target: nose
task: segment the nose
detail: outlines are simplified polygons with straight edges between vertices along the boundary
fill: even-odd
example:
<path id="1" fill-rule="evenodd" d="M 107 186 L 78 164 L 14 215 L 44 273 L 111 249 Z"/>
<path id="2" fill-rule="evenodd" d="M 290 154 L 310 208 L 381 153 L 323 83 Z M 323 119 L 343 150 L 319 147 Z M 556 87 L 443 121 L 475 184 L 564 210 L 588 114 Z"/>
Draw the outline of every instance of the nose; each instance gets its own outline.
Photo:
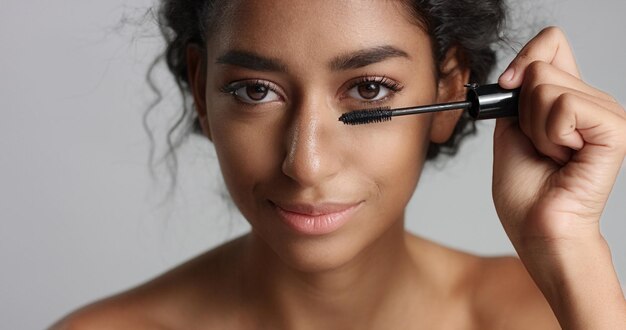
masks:
<path id="1" fill-rule="evenodd" d="M 335 132 L 339 122 L 334 113 L 327 105 L 321 105 L 319 101 L 304 102 L 292 110 L 293 112 L 285 137 L 286 153 L 282 166 L 282 172 L 303 187 L 312 187 L 317 186 L 336 175 L 339 170 L 341 161 L 340 140 Z"/>

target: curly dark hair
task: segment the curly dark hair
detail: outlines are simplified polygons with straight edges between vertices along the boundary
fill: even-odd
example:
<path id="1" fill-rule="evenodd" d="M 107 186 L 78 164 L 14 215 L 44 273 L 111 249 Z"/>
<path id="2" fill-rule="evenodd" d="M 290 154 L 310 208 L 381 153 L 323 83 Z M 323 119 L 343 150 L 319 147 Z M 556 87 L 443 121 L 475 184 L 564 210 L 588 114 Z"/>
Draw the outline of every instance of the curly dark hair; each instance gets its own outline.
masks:
<path id="1" fill-rule="evenodd" d="M 494 47 L 497 42 L 502 40 L 501 35 L 506 16 L 505 0 L 401 0 L 413 18 L 429 35 L 432 41 L 433 57 L 438 68 L 452 47 L 457 47 L 466 67 L 470 70 L 470 82 L 485 83 L 496 63 L 496 51 Z M 192 133 L 202 134 L 197 117 L 192 105 L 188 107 L 191 93 L 187 72 L 186 45 L 196 44 L 205 49 L 207 39 L 225 8 L 228 1 L 216 0 L 160 0 L 156 18 L 161 32 L 166 44 L 166 50 L 155 60 L 148 73 L 148 81 L 156 64 L 163 58 L 175 79 L 183 99 L 182 113 L 168 132 L 168 141 L 169 153 L 173 158 L 173 166 L 176 167 L 176 158 L 174 151 L 179 142 L 173 141 L 174 133 L 182 128 L 181 139 Z M 439 144 L 431 143 L 428 150 L 426 160 L 432 160 L 442 153 L 451 156 L 456 154 L 464 137 L 477 133 L 475 123 L 465 111 L 460 119 L 448 141 Z M 151 80 L 151 85 L 159 96 L 156 103 L 147 110 L 146 116 L 160 99 L 160 95 Z"/>

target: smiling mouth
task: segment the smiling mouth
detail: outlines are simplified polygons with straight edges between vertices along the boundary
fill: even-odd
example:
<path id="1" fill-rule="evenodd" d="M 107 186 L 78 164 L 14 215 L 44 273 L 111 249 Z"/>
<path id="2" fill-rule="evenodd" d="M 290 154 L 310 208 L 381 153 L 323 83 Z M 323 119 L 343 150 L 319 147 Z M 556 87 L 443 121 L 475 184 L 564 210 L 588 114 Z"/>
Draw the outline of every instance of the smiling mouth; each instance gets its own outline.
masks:
<path id="1" fill-rule="evenodd" d="M 292 230 L 300 234 L 307 235 L 321 235 L 328 234 L 337 230 L 350 220 L 362 203 L 363 202 L 353 203 L 319 203 L 315 204 L 301 203 L 283 203 L 270 201 L 277 214 L 279 219 Z"/>

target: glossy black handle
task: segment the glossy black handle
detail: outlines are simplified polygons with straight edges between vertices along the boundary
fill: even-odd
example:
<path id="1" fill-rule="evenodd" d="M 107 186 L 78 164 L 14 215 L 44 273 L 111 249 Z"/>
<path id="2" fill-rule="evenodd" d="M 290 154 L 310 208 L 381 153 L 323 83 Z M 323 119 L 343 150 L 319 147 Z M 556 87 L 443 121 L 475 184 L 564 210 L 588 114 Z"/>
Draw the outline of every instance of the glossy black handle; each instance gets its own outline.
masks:
<path id="1" fill-rule="evenodd" d="M 513 117 L 518 116 L 519 98 L 520 88 L 511 90 L 501 88 L 498 84 L 480 85 L 473 84 L 468 86 L 467 100 L 472 104 L 468 110 L 471 117 L 477 120 L 505 117 Z"/>

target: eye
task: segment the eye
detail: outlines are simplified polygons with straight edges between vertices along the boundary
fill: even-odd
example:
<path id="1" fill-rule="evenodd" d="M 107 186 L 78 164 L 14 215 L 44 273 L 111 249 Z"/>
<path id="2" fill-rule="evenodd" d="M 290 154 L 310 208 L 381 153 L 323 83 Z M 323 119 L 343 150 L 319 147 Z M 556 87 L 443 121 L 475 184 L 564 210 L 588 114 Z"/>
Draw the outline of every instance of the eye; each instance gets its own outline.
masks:
<path id="1" fill-rule="evenodd" d="M 352 98 L 360 101 L 371 102 L 380 101 L 392 96 L 397 92 L 399 92 L 402 88 L 399 84 L 386 77 L 363 77 L 352 83 L 347 94 Z"/>
<path id="2" fill-rule="evenodd" d="M 281 96 L 275 91 L 278 89 L 274 84 L 267 81 L 255 80 L 257 81 L 240 81 L 229 84 L 221 88 L 221 91 L 232 95 L 240 101 L 249 104 L 262 104 L 281 100 Z"/>

